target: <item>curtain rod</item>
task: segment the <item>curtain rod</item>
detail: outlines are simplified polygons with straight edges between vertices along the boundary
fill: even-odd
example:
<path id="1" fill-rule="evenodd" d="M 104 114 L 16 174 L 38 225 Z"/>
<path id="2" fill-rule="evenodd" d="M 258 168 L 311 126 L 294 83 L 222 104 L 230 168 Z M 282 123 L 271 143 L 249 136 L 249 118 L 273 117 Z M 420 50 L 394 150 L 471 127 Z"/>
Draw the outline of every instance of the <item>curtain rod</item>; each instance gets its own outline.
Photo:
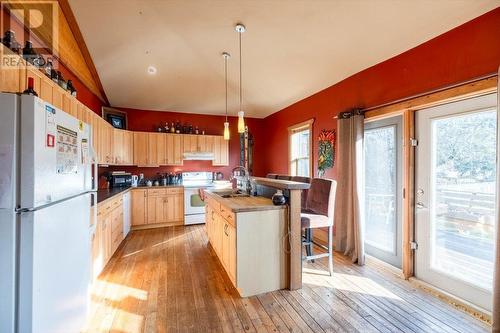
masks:
<path id="1" fill-rule="evenodd" d="M 483 76 L 477 77 L 473 79 L 454 84 L 446 86 L 418 94 L 403 98 L 393 101 L 381 104 L 367 108 L 363 108 L 362 111 L 365 112 L 384 107 L 403 102 L 435 93 L 454 88 L 471 83 L 482 80 L 487 79 L 498 76 L 498 71 L 493 73 L 487 74 Z M 338 116 L 334 116 L 334 120 L 338 118 Z M 343 113 L 341 112 L 339 115 Z"/>

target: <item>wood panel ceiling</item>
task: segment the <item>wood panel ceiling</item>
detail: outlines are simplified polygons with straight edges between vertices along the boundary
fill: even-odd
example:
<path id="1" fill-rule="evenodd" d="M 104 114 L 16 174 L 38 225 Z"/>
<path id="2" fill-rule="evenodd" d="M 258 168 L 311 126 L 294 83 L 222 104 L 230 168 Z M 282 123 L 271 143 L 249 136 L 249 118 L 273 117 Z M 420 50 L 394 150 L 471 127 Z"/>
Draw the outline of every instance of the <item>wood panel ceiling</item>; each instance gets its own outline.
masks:
<path id="1" fill-rule="evenodd" d="M 51 51 L 55 58 L 80 79 L 87 88 L 104 102 L 108 103 L 107 98 L 96 70 L 94 64 L 83 39 L 67 0 L 54 1 L 55 6 L 51 8 L 50 6 L 40 7 L 41 16 L 31 15 L 30 19 L 33 26 L 37 26 L 43 19 L 43 17 L 48 17 L 53 14 L 57 16 L 57 31 L 53 34 L 52 26 L 46 25 L 40 25 L 41 28 L 31 32 L 45 45 L 53 45 Z M 14 10 L 10 13 L 21 22 L 24 20 L 24 12 L 20 10 Z M 16 6 L 24 8 L 30 8 L 30 2 L 23 3 L 16 1 Z M 55 34 L 55 43 L 51 43 Z"/>

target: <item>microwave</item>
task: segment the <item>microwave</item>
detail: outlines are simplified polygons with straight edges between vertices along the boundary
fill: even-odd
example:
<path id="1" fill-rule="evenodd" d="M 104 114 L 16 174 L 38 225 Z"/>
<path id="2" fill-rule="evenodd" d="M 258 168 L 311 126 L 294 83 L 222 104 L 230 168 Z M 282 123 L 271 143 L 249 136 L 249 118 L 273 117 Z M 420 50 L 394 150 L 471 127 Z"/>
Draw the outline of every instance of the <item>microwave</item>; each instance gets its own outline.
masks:
<path id="1" fill-rule="evenodd" d="M 131 174 L 127 173 L 125 174 L 114 174 L 110 175 L 110 180 L 109 178 L 110 186 L 110 187 L 114 188 L 119 187 L 128 187 L 132 185 L 132 178 Z"/>

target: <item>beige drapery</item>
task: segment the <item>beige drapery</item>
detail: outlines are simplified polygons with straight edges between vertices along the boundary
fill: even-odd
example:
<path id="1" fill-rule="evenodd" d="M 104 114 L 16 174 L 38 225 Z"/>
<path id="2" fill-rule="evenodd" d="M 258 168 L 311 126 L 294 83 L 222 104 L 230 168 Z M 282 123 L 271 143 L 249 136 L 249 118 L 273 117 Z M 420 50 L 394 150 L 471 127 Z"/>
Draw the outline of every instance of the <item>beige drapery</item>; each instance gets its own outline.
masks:
<path id="1" fill-rule="evenodd" d="M 497 222 L 496 229 L 496 250 L 495 269 L 494 274 L 493 297 L 492 320 L 492 333 L 500 333 L 500 215 L 498 211 L 500 206 L 500 191 L 497 190 L 497 205 L 496 222 Z M 497 96 L 498 100 L 497 105 L 497 189 L 500 179 L 500 136 L 498 132 L 500 129 L 500 118 L 498 115 L 498 110 L 500 110 L 500 82 L 499 80 L 497 91 Z M 500 79 L 500 68 L 499 66 L 498 76 Z"/>
<path id="2" fill-rule="evenodd" d="M 346 255 L 351 256 L 352 261 L 360 265 L 364 265 L 365 261 L 364 240 L 364 220 L 363 193 L 364 189 L 363 174 L 363 153 L 364 117 L 361 111 L 355 110 L 355 111 L 341 113 L 338 118 L 337 125 L 338 138 L 337 181 L 337 191 L 335 209 L 335 217 L 334 222 L 336 230 L 335 237 L 335 250 L 343 252 Z"/>

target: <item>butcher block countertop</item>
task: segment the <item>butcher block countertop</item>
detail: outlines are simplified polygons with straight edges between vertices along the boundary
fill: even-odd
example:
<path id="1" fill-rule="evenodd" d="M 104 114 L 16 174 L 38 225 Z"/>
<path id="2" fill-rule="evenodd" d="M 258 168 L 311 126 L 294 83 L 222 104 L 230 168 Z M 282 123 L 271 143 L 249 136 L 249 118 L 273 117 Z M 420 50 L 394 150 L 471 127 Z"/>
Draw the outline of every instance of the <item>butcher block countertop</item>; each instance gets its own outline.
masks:
<path id="1" fill-rule="evenodd" d="M 300 190 L 309 189 L 310 185 L 311 184 L 305 183 L 292 181 L 267 178 L 259 177 L 252 177 L 252 181 L 260 185 L 263 185 L 279 189 L 294 190 Z"/>
<path id="2" fill-rule="evenodd" d="M 205 190 L 206 198 L 207 201 L 213 200 L 217 202 L 234 213 L 247 212 L 261 211 L 268 210 L 281 210 L 286 208 L 286 205 L 279 206 L 273 205 L 272 200 L 268 198 L 259 196 L 239 197 L 224 198 L 216 193 L 224 193 L 228 191 Z"/>

